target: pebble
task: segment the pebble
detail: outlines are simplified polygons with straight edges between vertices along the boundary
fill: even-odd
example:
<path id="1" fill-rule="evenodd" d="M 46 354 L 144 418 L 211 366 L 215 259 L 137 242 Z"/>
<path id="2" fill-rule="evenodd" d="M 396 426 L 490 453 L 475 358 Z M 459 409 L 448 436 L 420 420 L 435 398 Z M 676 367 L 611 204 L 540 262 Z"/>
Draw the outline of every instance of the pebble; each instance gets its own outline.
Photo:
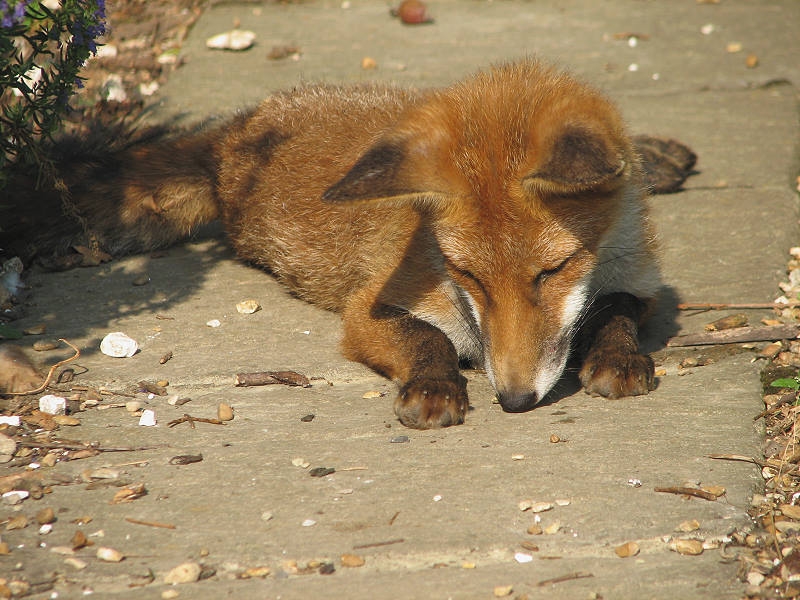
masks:
<path id="1" fill-rule="evenodd" d="M 363 566 L 365 563 L 365 559 L 360 556 L 352 554 L 343 554 L 340 558 L 343 567 L 355 568 Z"/>
<path id="2" fill-rule="evenodd" d="M 307 519 L 303 521 L 301 525 L 304 527 L 310 527 L 316 525 L 316 521 L 312 519 Z"/>
<path id="3" fill-rule="evenodd" d="M 64 415 L 66 411 L 66 399 L 62 397 L 54 395 L 45 395 L 39 399 L 39 411 L 52 415 Z"/>
<path id="4" fill-rule="evenodd" d="M 164 600 L 173 600 L 180 596 L 180 591 L 173 589 L 169 589 L 161 592 L 161 598 Z"/>
<path id="5" fill-rule="evenodd" d="M 33 351 L 41 352 L 53 350 L 59 347 L 59 342 L 52 340 L 42 340 L 40 341 L 36 341 L 32 346 Z"/>
<path id="6" fill-rule="evenodd" d="M 533 556 L 526 553 L 519 552 L 514 555 L 515 561 L 521 564 L 529 563 L 533 561 Z"/>
<path id="7" fill-rule="evenodd" d="M 261 307 L 257 300 L 249 299 L 238 303 L 236 305 L 237 312 L 241 314 L 252 314 L 256 312 L 261 309 Z"/>
<path id="8" fill-rule="evenodd" d="M 119 358 L 127 358 L 131 357 L 138 351 L 139 347 L 137 342 L 122 332 L 113 332 L 106 335 L 101 342 L 100 347 L 101 352 L 107 356 Z"/>
<path id="9" fill-rule="evenodd" d="M 4 425 L 3 424 L 16 427 L 20 426 L 21 421 L 19 416 L 14 415 L 12 416 L 0 416 L 0 425 Z"/>
<path id="10" fill-rule="evenodd" d="M 96 552 L 96 557 L 100 560 L 107 562 L 121 562 L 125 558 L 124 554 L 113 548 L 100 546 Z"/>
<path id="11" fill-rule="evenodd" d="M 670 548 L 682 555 L 698 555 L 702 554 L 704 549 L 701 541 L 694 539 L 676 539 L 670 544 Z"/>
<path id="12" fill-rule="evenodd" d="M 25 490 L 12 490 L 2 494 L 2 498 L 5 503 L 10 505 L 14 505 L 18 504 L 22 502 L 29 497 L 30 493 Z"/>
<path id="13" fill-rule="evenodd" d="M 48 524 L 52 524 L 56 519 L 54 510 L 50 507 L 46 507 L 37 512 L 36 517 L 36 521 L 41 525 Z"/>
<path id="14" fill-rule="evenodd" d="M 217 328 L 221 326 L 221 322 L 217 319 L 213 319 L 206 322 L 206 326 L 213 328 Z"/>
<path id="15" fill-rule="evenodd" d="M 409 442 L 409 437 L 405 435 L 400 435 L 402 436 L 397 436 L 390 439 L 390 443 L 405 443 Z"/>
<path id="16" fill-rule="evenodd" d="M 186 562 L 175 567 L 168 572 L 164 578 L 164 583 L 168 585 L 191 583 L 198 581 L 202 571 L 201 566 L 195 562 Z"/>
<path id="17" fill-rule="evenodd" d="M 69 565 L 77 570 L 81 570 L 87 567 L 87 563 L 79 558 L 73 557 L 69 557 L 64 559 L 64 563 Z"/>
<path id="18" fill-rule="evenodd" d="M 241 51 L 249 49 L 254 43 L 256 35 L 253 31 L 235 29 L 230 31 L 218 34 L 211 37 L 206 40 L 206 46 L 211 49 Z"/>
<path id="19" fill-rule="evenodd" d="M 156 417 L 154 411 L 147 409 L 148 410 L 143 410 L 139 420 L 139 425 L 144 426 L 151 427 L 156 425 L 157 423 Z"/>
<path id="20" fill-rule="evenodd" d="M 217 411 L 217 416 L 218 420 L 223 421 L 229 421 L 233 420 L 234 416 L 234 412 L 231 406 L 224 403 L 219 403 Z"/>
<path id="21" fill-rule="evenodd" d="M 616 547 L 615 547 L 614 551 L 617 556 L 621 558 L 626 558 L 636 556 L 640 551 L 639 545 L 635 542 L 630 541 Z"/>

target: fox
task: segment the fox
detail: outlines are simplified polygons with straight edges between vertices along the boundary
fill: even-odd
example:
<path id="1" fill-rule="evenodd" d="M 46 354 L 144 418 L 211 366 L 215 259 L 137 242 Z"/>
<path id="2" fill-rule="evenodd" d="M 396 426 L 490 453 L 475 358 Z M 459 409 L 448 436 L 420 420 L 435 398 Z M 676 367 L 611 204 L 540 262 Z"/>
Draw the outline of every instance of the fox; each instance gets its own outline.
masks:
<path id="1" fill-rule="evenodd" d="M 9 232 L 41 254 L 66 251 L 81 234 L 113 256 L 149 251 L 173 244 L 218 219 L 238 257 L 271 273 L 296 296 L 342 316 L 342 353 L 398 384 L 393 410 L 402 425 L 422 430 L 463 424 L 470 405 L 461 364 L 484 368 L 504 412 L 528 411 L 545 399 L 563 375 L 571 355 L 580 362 L 578 377 L 586 393 L 611 398 L 648 394 L 655 386 L 653 359 L 640 351 L 638 333 L 662 287 L 657 242 L 645 201 L 650 193 L 675 191 L 691 173 L 697 156 L 679 141 L 647 136 L 631 137 L 616 106 L 596 89 L 537 59 L 527 58 L 493 65 L 447 87 L 420 90 L 375 84 L 346 85 L 310 84 L 270 95 L 257 107 L 200 131 L 137 141 L 112 152 L 65 152 L 57 164 L 70 198 L 71 212 L 45 224 L 47 211 L 36 207 L 46 193 L 12 192 L 21 216 Z"/>

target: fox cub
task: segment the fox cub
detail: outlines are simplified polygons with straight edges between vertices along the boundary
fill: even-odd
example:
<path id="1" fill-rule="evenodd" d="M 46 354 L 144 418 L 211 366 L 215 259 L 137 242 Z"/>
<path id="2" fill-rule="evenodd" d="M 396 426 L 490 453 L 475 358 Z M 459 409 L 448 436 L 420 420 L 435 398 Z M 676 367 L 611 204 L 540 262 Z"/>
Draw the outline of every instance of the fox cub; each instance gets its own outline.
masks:
<path id="1" fill-rule="evenodd" d="M 524 411 L 538 404 L 561 377 L 572 348 L 583 363 L 578 377 L 587 392 L 609 397 L 645 394 L 654 387 L 654 362 L 638 350 L 637 329 L 661 285 L 652 232 L 643 200 L 649 191 L 672 191 L 690 174 L 695 158 L 685 146 L 670 140 L 628 137 L 616 108 L 596 91 L 535 60 L 498 65 L 444 89 L 412 91 L 380 86 L 308 86 L 270 96 L 256 109 L 206 131 L 130 145 L 109 156 L 65 156 L 60 167 L 84 230 L 112 255 L 146 250 L 176 242 L 202 224 L 220 218 L 238 256 L 269 270 L 298 296 L 343 315 L 343 353 L 399 383 L 394 409 L 402 424 L 420 429 L 462 424 L 469 407 L 465 381 L 458 371 L 462 359 L 484 368 L 505 411 Z M 71 221 L 61 216 L 58 224 L 38 228 L 39 248 L 67 248 L 75 239 L 59 228 Z"/>

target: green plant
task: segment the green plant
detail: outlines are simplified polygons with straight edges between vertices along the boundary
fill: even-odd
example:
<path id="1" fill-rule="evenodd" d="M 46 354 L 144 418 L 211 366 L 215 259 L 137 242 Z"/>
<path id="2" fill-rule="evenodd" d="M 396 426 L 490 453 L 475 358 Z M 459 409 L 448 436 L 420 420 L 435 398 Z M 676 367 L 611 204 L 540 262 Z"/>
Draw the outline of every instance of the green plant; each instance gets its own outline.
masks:
<path id="1" fill-rule="evenodd" d="M 79 73 L 84 64 L 97 49 L 97 40 L 105 31 L 105 0 L 0 0 L 0 190 L 7 182 L 11 167 L 21 162 L 38 166 L 41 173 L 49 164 L 41 142 L 48 140 L 58 128 L 64 115 L 69 108 L 69 100 L 76 87 L 82 84 Z"/>
<path id="2" fill-rule="evenodd" d="M 770 384 L 771 387 L 782 388 L 786 388 L 796 390 L 800 390 L 800 376 L 796 376 L 791 378 L 780 378 L 773 381 Z"/>

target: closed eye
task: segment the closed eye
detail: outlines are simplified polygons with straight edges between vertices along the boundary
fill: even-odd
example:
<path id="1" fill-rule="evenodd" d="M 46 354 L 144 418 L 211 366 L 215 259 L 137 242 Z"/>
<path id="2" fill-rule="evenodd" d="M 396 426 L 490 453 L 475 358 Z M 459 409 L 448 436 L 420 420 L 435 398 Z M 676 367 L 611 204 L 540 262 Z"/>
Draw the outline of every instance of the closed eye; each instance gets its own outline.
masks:
<path id="1" fill-rule="evenodd" d="M 488 294 L 482 282 L 470 271 L 455 265 L 451 260 L 446 260 L 446 263 L 450 270 L 464 280 L 468 280 L 472 284 L 476 286 L 480 291 L 482 295 L 488 299 Z"/>
<path id="2" fill-rule="evenodd" d="M 550 278 L 556 275 L 563 270 L 572 257 L 568 257 L 555 267 L 548 269 L 543 269 L 535 276 L 534 281 L 534 285 L 540 286 L 546 282 Z"/>

